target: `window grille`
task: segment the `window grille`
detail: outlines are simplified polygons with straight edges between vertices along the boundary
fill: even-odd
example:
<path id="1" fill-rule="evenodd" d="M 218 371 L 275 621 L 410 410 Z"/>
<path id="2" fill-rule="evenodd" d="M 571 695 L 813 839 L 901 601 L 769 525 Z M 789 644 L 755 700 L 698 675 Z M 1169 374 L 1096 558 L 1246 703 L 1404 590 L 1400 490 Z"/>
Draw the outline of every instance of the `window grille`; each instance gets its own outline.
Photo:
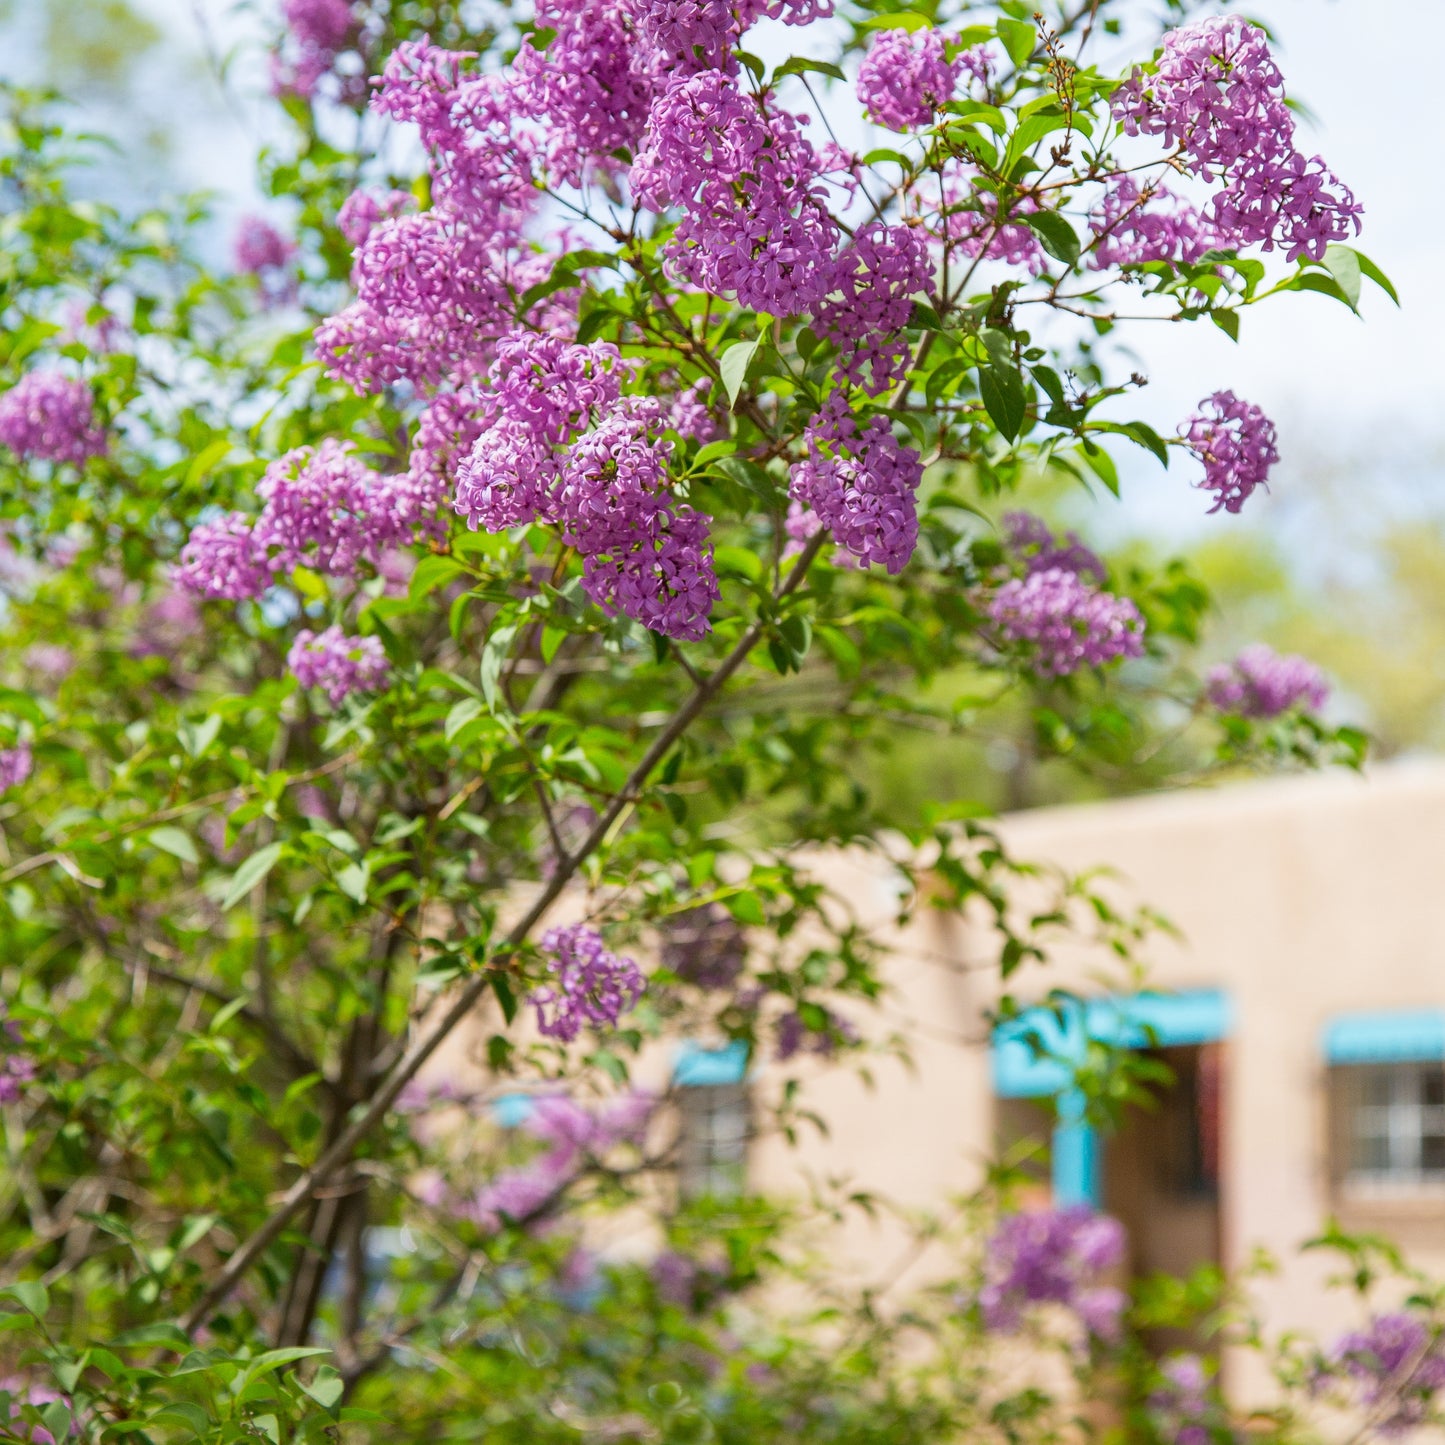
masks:
<path id="1" fill-rule="evenodd" d="M 1337 1174 L 1347 1186 L 1370 1188 L 1418 1185 L 1445 1185 L 1445 1062 L 1420 1061 L 1342 1065 L 1333 1068 L 1333 1106 L 1336 1112 Z"/>
<path id="2" fill-rule="evenodd" d="M 679 1144 L 679 1188 L 684 1199 L 707 1197 L 722 1199 L 736 1198 L 745 1191 L 748 1146 L 751 1133 L 751 1117 L 747 1087 L 741 1083 L 683 1086 L 678 1091 L 681 1126 Z"/>

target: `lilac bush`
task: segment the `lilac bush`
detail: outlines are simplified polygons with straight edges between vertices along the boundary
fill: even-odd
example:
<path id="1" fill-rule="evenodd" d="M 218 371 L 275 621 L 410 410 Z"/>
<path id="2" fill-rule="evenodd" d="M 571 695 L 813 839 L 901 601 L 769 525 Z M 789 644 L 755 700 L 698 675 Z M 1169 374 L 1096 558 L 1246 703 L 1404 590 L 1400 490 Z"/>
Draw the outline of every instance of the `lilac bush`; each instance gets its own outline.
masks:
<path id="1" fill-rule="evenodd" d="M 1026 510 L 1121 492 L 1117 454 L 1197 462 L 1216 510 L 1239 512 L 1285 450 L 1263 413 L 1222 386 L 1170 437 L 1133 412 L 1148 359 L 1134 312 L 1238 332 L 1251 307 L 1285 290 L 1359 307 L 1361 278 L 1390 285 L 1353 245 L 1360 208 L 1303 141 L 1263 30 L 1236 16 L 1184 21 L 1135 66 L 1102 58 L 1120 4 L 899 9 L 826 0 L 556 0 L 483 8 L 450 0 L 284 0 L 270 10 L 273 108 L 256 182 L 270 220 L 246 217 L 218 269 L 205 201 L 110 204 L 56 110 L 7 88 L 0 189 L 7 229 L 0 380 L 0 939 L 6 1027 L 0 1369 L 65 1398 L 12 1404 L 35 1439 L 448 1438 L 846 1440 L 864 1444 L 1063 1434 L 1073 1404 L 991 1368 L 1016 1327 L 1043 1344 L 1062 1313 L 1065 1374 L 1142 1418 L 1158 1379 L 1137 1363 L 1148 1303 L 1115 1288 L 1116 1229 L 1089 1214 L 1014 1210 L 1005 1171 L 974 1201 L 949 1288 L 763 1328 L 755 1309 L 790 1266 L 780 1209 L 723 1188 L 684 1132 L 683 1083 L 644 1103 L 628 1078 L 689 1037 L 741 1067 L 759 1098 L 715 1124 L 730 1149 L 811 1127 L 804 1075 L 869 1057 L 889 940 L 923 909 L 980 906 L 1003 974 L 1044 955 L 1048 920 L 1085 918 L 1126 956 L 1138 935 L 1084 879 L 1040 881 L 968 807 L 998 782 L 954 748 L 1014 730 L 1040 758 L 1139 784 L 1162 745 L 1197 771 L 1270 759 L 1359 761 L 1360 735 L 1315 719 L 1324 685 L 1306 663 L 1250 652 L 1207 678 L 1195 674 L 1208 596 L 1186 569 L 1101 553 L 1082 512 L 1064 527 Z M 901 883 L 887 930 L 865 926 L 805 861 L 840 844 L 882 851 Z M 920 774 L 957 777 L 965 827 L 893 797 L 877 764 L 916 732 L 937 742 Z M 1059 894 L 1020 923 L 1015 885 Z M 515 1095 L 532 1100 L 526 1124 L 500 1122 Z"/>

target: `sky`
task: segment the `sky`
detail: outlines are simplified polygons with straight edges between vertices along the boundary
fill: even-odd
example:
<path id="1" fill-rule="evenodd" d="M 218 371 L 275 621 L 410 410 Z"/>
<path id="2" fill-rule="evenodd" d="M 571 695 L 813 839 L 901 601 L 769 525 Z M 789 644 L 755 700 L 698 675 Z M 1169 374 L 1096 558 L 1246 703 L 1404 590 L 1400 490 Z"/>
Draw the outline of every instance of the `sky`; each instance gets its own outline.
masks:
<path id="1" fill-rule="evenodd" d="M 1183 544 L 1219 528 L 1274 527 L 1302 552 L 1328 556 L 1351 544 L 1350 519 L 1338 520 L 1358 487 L 1356 522 L 1425 512 L 1445 515 L 1445 372 L 1432 341 L 1445 332 L 1445 286 L 1435 279 L 1445 233 L 1445 192 L 1438 183 L 1438 147 L 1445 133 L 1428 73 L 1402 63 L 1402 45 L 1415 55 L 1445 55 L 1445 0 L 1409 5 L 1407 18 L 1374 0 L 1254 0 L 1246 12 L 1270 26 L 1290 92 L 1309 106 L 1315 119 L 1302 121 L 1302 146 L 1320 153 L 1365 206 L 1365 230 L 1356 243 L 1392 277 L 1404 305 L 1398 309 L 1367 281 L 1360 318 L 1320 294 L 1302 293 L 1280 296 L 1246 313 L 1238 346 L 1211 325 L 1144 324 L 1128 337 L 1150 382 L 1130 410 L 1167 434 L 1208 394 L 1224 386 L 1263 407 L 1279 426 L 1281 459 L 1269 497 L 1253 499 L 1242 517 L 1208 516 L 1208 497 L 1188 487 L 1189 464 L 1177 462 L 1166 475 L 1143 451 L 1119 455 L 1127 507 L 1101 510 L 1089 522 L 1116 536 L 1144 532 Z M 269 0 L 134 0 L 165 40 L 150 51 L 127 107 L 138 104 L 145 116 L 127 118 L 165 140 L 173 185 L 212 187 L 222 193 L 227 226 L 241 210 L 258 208 L 249 159 L 269 138 L 265 107 L 235 95 L 264 88 L 265 60 L 255 38 Z M 20 69 L 46 6 L 12 5 L 7 19 L 0 11 L 0 69 Z M 233 92 L 228 98 L 216 75 L 227 65 Z M 1399 76 L 1393 91 L 1378 81 Z"/>

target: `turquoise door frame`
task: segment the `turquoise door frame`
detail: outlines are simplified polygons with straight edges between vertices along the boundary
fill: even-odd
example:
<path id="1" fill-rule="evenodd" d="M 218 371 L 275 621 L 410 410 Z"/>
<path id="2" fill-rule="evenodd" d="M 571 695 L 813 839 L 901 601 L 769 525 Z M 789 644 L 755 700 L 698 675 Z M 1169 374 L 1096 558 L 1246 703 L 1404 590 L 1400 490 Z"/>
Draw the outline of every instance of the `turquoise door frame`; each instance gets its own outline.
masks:
<path id="1" fill-rule="evenodd" d="M 1002 1098 L 1054 1098 L 1056 1119 L 1051 1141 L 1052 1188 L 1056 1205 L 1102 1205 L 1102 1141 L 1096 1128 L 1086 1121 L 1084 1096 L 1072 1083 L 1090 1040 L 1131 1048 L 1187 1046 L 1219 1041 L 1229 1034 L 1231 1021 L 1228 997 L 1220 990 L 1207 989 L 1168 994 L 1156 993 L 1065 1001 L 1057 1008 L 1039 1007 L 1027 1009 L 995 1030 L 992 1052 L 994 1094 Z"/>

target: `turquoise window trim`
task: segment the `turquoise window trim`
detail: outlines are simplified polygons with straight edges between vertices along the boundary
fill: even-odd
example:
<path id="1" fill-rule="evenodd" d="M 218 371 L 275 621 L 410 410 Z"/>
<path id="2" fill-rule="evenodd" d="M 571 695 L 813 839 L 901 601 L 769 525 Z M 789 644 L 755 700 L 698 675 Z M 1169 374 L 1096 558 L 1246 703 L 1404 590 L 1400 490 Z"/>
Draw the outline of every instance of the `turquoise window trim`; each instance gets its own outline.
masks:
<path id="1" fill-rule="evenodd" d="M 493 1119 L 499 1127 L 510 1129 L 520 1127 L 525 1124 L 533 1112 L 534 1100 L 532 1095 L 524 1092 L 513 1092 L 496 1097 L 491 1103 L 490 1108 Z"/>
<path id="2" fill-rule="evenodd" d="M 1066 1001 L 1059 1012 L 1045 1007 L 1029 1008 L 996 1030 L 991 1062 L 995 1095 L 1006 1098 L 1055 1096 L 1066 1090 L 1090 1040 L 1134 1048 L 1183 1046 L 1218 1041 L 1232 1032 L 1232 1013 L 1227 995 L 1220 989 L 1202 989 L 1169 994 L 1155 993 Z M 1035 1036 L 1045 1051 L 1040 1055 L 1028 1039 Z"/>
<path id="3" fill-rule="evenodd" d="M 1084 1205 L 1097 1209 L 1102 1206 L 1101 1140 L 1098 1131 L 1084 1120 L 1085 1100 L 1077 1090 L 1067 1090 L 1058 1099 L 1058 1120 L 1053 1131 L 1050 1151 L 1052 1192 L 1055 1205 L 1061 1207 Z"/>
<path id="4" fill-rule="evenodd" d="M 1445 1059 L 1445 1010 L 1439 1009 L 1380 1011 L 1339 1016 L 1327 1022 L 1322 1032 L 1322 1048 L 1326 1061 L 1331 1064 L 1355 1064 L 1401 1062 L 1425 1062 Z"/>
<path id="5" fill-rule="evenodd" d="M 679 1045 L 674 1061 L 673 1082 L 680 1087 L 724 1086 L 743 1083 L 746 1079 L 749 1053 L 747 1043 L 742 1040 L 734 1040 L 720 1047 L 708 1048 L 689 1041 Z"/>

